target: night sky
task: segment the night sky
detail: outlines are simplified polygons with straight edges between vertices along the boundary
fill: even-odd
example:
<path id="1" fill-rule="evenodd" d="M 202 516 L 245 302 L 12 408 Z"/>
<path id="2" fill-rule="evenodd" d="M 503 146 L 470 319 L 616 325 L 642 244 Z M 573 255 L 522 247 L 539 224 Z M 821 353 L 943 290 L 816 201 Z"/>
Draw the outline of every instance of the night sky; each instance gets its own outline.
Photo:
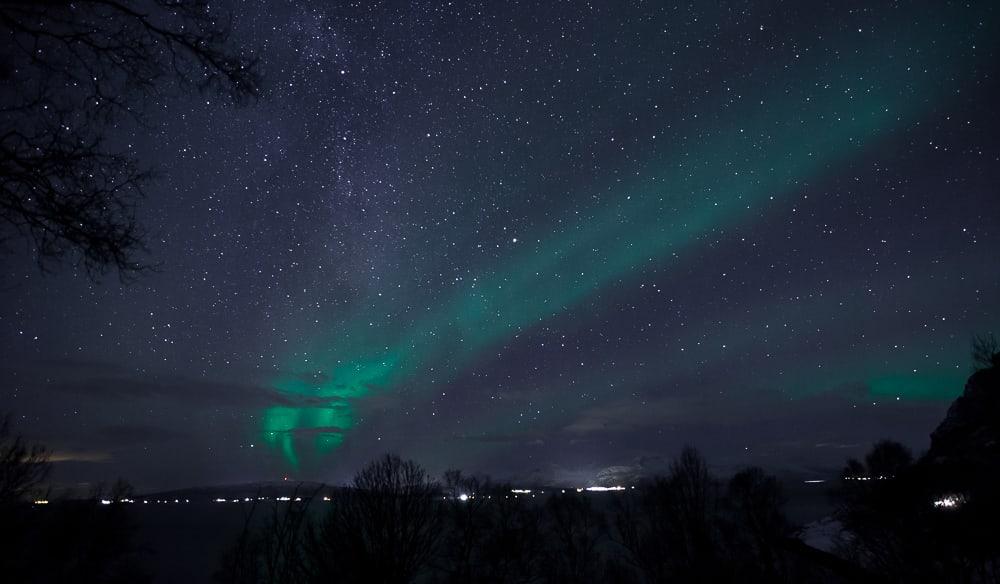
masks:
<path id="1" fill-rule="evenodd" d="M 15 413 L 19 430 L 53 448 L 56 482 L 74 484 L 126 477 L 143 489 L 282 478 L 343 481 L 366 460 L 388 450 L 416 459 L 435 474 L 451 466 L 521 480 L 581 483 L 608 466 L 631 465 L 654 471 L 686 444 L 696 445 L 719 470 L 746 464 L 825 477 L 879 438 L 895 437 L 919 451 L 970 373 L 970 336 L 1000 329 L 1000 159 L 996 3 L 706 2 L 695 5 L 652 2 L 229 2 L 238 42 L 256 49 L 266 83 L 259 101 L 237 108 L 218 96 L 171 92 L 146 106 L 153 130 L 122 122 L 111 140 L 160 172 L 140 210 L 158 270 L 124 286 L 112 272 L 96 282 L 71 266 L 43 275 L 27 251 L 4 256 L 0 306 L 0 406 Z"/>

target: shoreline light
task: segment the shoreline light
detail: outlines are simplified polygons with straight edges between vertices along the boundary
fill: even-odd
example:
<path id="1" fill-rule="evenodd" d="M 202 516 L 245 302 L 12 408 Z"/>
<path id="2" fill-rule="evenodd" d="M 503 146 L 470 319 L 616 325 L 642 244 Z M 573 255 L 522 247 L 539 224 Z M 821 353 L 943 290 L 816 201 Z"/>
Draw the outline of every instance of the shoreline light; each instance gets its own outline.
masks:
<path id="1" fill-rule="evenodd" d="M 963 495 L 946 495 L 934 501 L 933 502 L 933 507 L 941 509 L 955 509 L 962 505 L 966 501 Z"/>

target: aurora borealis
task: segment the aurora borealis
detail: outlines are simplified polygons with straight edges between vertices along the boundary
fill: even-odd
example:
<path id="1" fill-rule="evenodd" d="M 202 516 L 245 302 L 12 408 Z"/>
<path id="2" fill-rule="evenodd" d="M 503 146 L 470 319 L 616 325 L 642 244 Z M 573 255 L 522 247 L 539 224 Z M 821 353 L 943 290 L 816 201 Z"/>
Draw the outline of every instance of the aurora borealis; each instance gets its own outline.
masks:
<path id="1" fill-rule="evenodd" d="M 561 313 L 570 311 L 605 287 L 656 263 L 670 270 L 671 259 L 711 231 L 752 220 L 760 205 L 794 192 L 796 185 L 830 172 L 893 129 L 910 123 L 948 97 L 939 80 L 927 73 L 953 60 L 961 63 L 959 47 L 943 47 L 939 55 L 919 45 L 927 30 L 897 30 L 920 56 L 904 69 L 891 52 L 881 52 L 877 42 L 860 48 L 845 40 L 843 51 L 878 55 L 882 59 L 845 66 L 837 61 L 814 63 L 817 74 L 793 79 L 780 90 L 746 98 L 712 123 L 720 136 L 693 152 L 670 151 L 649 163 L 666 167 L 657 175 L 610 186 L 610 201 L 585 211 L 586 221 L 570 216 L 559 233 L 522 237 L 491 271 L 463 282 L 424 316 L 378 323 L 382 331 L 370 340 L 364 331 L 390 309 L 377 303 L 354 322 L 347 322 L 334 338 L 320 340 L 324 347 L 310 353 L 301 370 L 275 384 L 276 391 L 330 401 L 301 408 L 273 407 L 264 416 L 265 439 L 280 446 L 290 462 L 297 461 L 291 439 L 297 430 L 313 431 L 319 451 L 339 445 L 354 423 L 350 402 L 375 391 L 391 391 L 400 379 L 424 375 L 435 366 L 459 371 L 482 353 Z M 921 392 L 906 382 L 886 378 L 873 381 L 872 392 L 896 395 Z M 863 93 L 832 87 L 829 81 L 853 78 L 862 82 Z M 880 79 L 879 84 L 865 86 L 864 78 Z M 953 72 L 960 77 L 967 73 L 958 65 Z M 793 120 L 786 113 L 799 109 Z M 944 377 L 954 385 L 956 376 Z"/>
<path id="2" fill-rule="evenodd" d="M 109 453 L 106 465 L 154 485 L 183 480 L 231 481 L 286 474 L 336 481 L 362 461 L 388 449 L 416 458 L 436 472 L 453 465 L 513 476 L 576 477 L 606 466 L 671 455 L 681 444 L 695 443 L 720 465 L 750 462 L 787 468 L 825 468 L 888 435 L 918 446 L 969 374 L 968 339 L 998 327 L 1000 283 L 996 267 L 999 167 L 996 9 L 989 2 L 872 7 L 864 3 L 659 5 L 377 3 L 369 5 L 234 3 L 238 35 L 262 46 L 268 89 L 258 104 L 227 111 L 194 97 L 162 103 L 156 136 L 136 131 L 122 137 L 165 167 L 144 211 L 157 235 L 150 252 L 163 256 L 163 271 L 129 287 L 68 274 L 42 277 L 14 261 L 7 272 L 23 286 L 8 291 L 0 345 L 22 365 L 5 368 L 9 398 L 40 436 L 61 419 L 49 441 Z"/>

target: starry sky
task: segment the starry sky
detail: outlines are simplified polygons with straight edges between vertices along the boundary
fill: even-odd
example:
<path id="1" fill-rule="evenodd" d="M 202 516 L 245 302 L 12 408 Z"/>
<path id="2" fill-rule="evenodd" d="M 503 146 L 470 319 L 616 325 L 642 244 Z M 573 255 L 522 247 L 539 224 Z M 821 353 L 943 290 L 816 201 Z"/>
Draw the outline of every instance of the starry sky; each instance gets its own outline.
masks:
<path id="1" fill-rule="evenodd" d="M 656 470 L 685 444 L 696 445 L 718 469 L 748 464 L 821 477 L 880 438 L 895 437 L 919 451 L 970 373 L 969 342 L 973 334 L 1000 330 L 1000 192 L 998 9 L 992 2 L 357 2 L 270 2 L 247 0 L 222 3 L 233 16 L 236 42 L 255 49 L 266 82 L 259 101 L 237 108 L 216 96 L 168 92 L 146 106 L 154 130 L 120 123 L 111 140 L 160 172 L 140 210 L 159 271 L 124 285 L 112 275 L 96 281 L 70 267 L 42 275 L 28 253 L 4 255 L 0 308 L 0 403 L 22 431 L 52 447 L 56 481 L 78 485 L 124 476 L 146 489 L 293 477 L 342 482 L 364 461 L 387 450 L 414 458 L 436 473 L 452 466 L 522 480 L 580 483 L 610 465 Z"/>

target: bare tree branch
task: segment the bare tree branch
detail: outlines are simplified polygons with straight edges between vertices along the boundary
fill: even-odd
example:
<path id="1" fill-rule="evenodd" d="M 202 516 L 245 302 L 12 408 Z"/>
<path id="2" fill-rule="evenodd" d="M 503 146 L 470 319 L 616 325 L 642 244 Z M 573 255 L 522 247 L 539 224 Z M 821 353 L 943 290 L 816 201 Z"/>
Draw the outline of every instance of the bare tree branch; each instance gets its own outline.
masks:
<path id="1" fill-rule="evenodd" d="M 257 96 L 260 84 L 256 61 L 231 47 L 231 24 L 221 22 L 205 0 L 58 0 L 38 1 L 0 0 L 0 246 L 8 251 L 14 239 L 27 240 L 43 270 L 52 264 L 69 261 L 85 268 L 92 277 L 112 268 L 124 279 L 153 266 L 138 259 L 145 253 L 145 230 L 137 223 L 135 209 L 154 173 L 140 165 L 132 153 L 114 151 L 106 147 L 108 133 L 123 116 L 145 125 L 143 104 L 167 89 L 188 87 L 228 96 L 237 105 Z"/>
<path id="2" fill-rule="evenodd" d="M 0 507 L 17 503 L 32 489 L 38 486 L 46 477 L 50 469 L 48 451 L 42 446 L 28 444 L 23 437 L 12 433 L 9 415 L 5 415 L 0 420 Z"/>

